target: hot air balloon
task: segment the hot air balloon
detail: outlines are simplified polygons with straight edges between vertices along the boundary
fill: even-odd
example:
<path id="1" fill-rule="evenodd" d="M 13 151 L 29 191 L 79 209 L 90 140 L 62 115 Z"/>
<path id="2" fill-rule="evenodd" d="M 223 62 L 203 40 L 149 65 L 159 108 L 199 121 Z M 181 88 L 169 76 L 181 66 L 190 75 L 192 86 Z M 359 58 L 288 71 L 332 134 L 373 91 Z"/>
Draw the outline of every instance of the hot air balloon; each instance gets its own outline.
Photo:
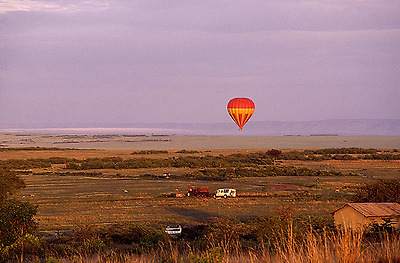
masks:
<path id="1" fill-rule="evenodd" d="M 235 123 L 239 126 L 239 130 L 242 131 L 242 129 L 245 124 L 250 118 L 254 112 L 255 106 L 254 102 L 251 99 L 247 98 L 234 98 L 229 101 L 227 108 L 229 114 Z"/>

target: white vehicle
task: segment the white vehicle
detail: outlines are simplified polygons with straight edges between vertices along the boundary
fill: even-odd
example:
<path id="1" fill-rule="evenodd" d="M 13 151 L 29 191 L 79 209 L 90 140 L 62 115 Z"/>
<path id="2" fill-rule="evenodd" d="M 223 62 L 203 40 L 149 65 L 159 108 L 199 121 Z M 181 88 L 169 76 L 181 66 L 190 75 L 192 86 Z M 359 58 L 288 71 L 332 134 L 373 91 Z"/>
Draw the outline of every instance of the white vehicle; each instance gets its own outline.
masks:
<path id="1" fill-rule="evenodd" d="M 167 226 L 165 230 L 166 233 L 170 235 L 178 235 L 182 233 L 182 228 L 179 224 L 179 226 Z"/>
<path id="2" fill-rule="evenodd" d="M 215 195 L 217 197 L 225 197 L 223 198 L 230 197 L 236 197 L 236 189 L 224 188 L 220 189 L 218 189 Z"/>

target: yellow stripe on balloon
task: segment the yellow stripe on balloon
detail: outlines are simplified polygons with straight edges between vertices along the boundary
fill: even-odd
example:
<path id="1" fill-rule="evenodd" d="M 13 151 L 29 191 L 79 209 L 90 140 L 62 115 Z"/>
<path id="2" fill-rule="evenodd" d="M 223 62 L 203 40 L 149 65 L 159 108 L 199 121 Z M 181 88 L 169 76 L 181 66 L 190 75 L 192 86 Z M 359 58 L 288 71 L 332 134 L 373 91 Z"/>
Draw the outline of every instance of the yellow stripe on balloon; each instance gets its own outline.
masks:
<path id="1" fill-rule="evenodd" d="M 254 109 L 252 108 L 228 108 L 228 112 L 233 120 L 236 120 L 238 125 L 240 129 L 242 129 L 244 125 L 250 118 L 254 112 Z"/>

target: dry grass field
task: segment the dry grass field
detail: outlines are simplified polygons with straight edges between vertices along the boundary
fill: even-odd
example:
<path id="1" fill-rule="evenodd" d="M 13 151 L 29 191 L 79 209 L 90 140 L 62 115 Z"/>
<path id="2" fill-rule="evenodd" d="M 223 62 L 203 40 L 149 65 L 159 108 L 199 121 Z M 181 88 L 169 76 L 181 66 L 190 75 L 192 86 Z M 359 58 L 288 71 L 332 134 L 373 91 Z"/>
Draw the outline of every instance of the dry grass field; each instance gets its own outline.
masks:
<path id="1" fill-rule="evenodd" d="M 342 176 L 286 176 L 240 177 L 222 181 L 204 181 L 185 178 L 180 176 L 200 169 L 186 167 L 119 169 L 68 169 L 65 163 L 53 164 L 49 167 L 17 170 L 27 185 L 15 198 L 39 205 L 35 218 L 39 224 L 39 231 L 53 238 L 55 231 L 62 231 L 80 230 L 118 225 L 146 225 L 159 230 L 165 225 L 178 224 L 187 227 L 209 222 L 216 218 L 235 218 L 244 223 L 261 216 L 292 215 L 298 218 L 305 215 L 329 217 L 331 213 L 349 201 L 359 185 L 381 179 L 400 179 L 400 160 L 328 160 L 314 161 L 284 160 L 277 159 L 276 165 L 282 167 L 302 167 L 314 170 L 343 172 Z M 0 140 L 4 144 L 0 149 L 0 160 L 9 160 L 46 159 L 54 157 L 82 160 L 89 158 L 117 157 L 125 160 L 138 158 L 163 159 L 172 159 L 193 156 L 202 157 L 211 156 L 220 157 L 235 154 L 249 154 L 267 151 L 275 147 L 260 147 L 262 142 L 258 141 L 257 147 L 249 148 L 234 147 L 236 138 L 225 138 L 218 142 L 217 138 L 161 136 L 163 141 L 152 141 L 152 136 L 125 137 L 121 135 L 97 137 L 93 135 L 81 135 L 75 137 L 52 135 L 28 135 L 2 134 Z M 260 253 L 238 249 L 236 254 L 228 249 L 221 254 L 225 256 L 224 262 L 306 262 L 311 253 L 316 262 L 329 262 L 328 257 L 346 258 L 340 251 L 328 244 L 339 244 L 347 240 L 316 240 L 321 237 L 311 235 L 305 239 L 306 244 L 297 244 L 288 242 L 294 237 L 285 237 L 288 241 L 271 254 L 267 248 L 261 248 Z M 201 262 L 189 258 L 192 251 L 178 250 L 178 240 L 167 252 L 162 249 L 156 253 L 134 254 L 121 254 L 124 260 L 99 259 L 108 255 L 95 254 L 96 259 L 75 255 L 74 262 L 158 262 L 160 255 L 168 254 L 166 262 L 179 262 L 178 254 L 187 258 L 181 262 Z M 294 140 L 291 145 L 304 149 L 311 149 L 316 145 L 324 145 L 337 148 L 351 140 L 353 146 L 371 145 L 371 136 L 358 143 L 353 143 L 361 138 L 346 138 L 346 142 L 339 135 L 329 142 L 329 138 L 313 138 L 314 144 L 307 138 L 278 138 L 281 144 Z M 166 193 L 185 193 L 191 185 L 208 187 L 212 193 L 221 188 L 236 188 L 239 196 L 235 198 L 191 197 L 165 197 Z M 384 249 L 391 250 L 398 248 L 397 242 L 389 241 L 390 247 L 375 250 L 371 245 L 357 256 L 364 262 L 382 255 Z M 383 138 L 380 145 L 391 145 L 387 149 L 397 149 L 397 142 L 389 143 L 393 138 Z M 350 239 L 350 255 L 354 255 L 352 248 L 358 249 L 362 241 Z M 214 255 L 209 253 L 212 249 L 208 251 L 197 251 L 196 256 L 200 260 Z M 296 147 L 282 147 L 282 153 L 289 152 Z M 165 151 L 164 147 L 168 142 L 174 146 Z M 168 178 L 160 177 L 164 172 L 173 175 Z M 209 242 L 219 248 L 224 248 L 223 244 Z M 145 151 L 151 144 L 155 152 Z M 256 138 L 250 138 L 247 145 L 251 145 Z M 205 148 L 209 143 L 214 141 L 213 147 Z M 150 140 L 134 143 L 134 139 L 146 140 Z M 55 147 L 53 148 L 25 148 L 23 147 Z M 232 148 L 219 148 L 222 144 Z M 147 147 L 135 148 L 147 143 Z M 103 148 L 88 146 L 108 146 Z M 53 143 L 62 140 L 66 143 Z M 100 140 L 111 140 L 106 143 Z M 397 255 L 391 252 L 386 255 Z M 121 142 L 121 138 L 129 141 Z"/>
<path id="2" fill-rule="evenodd" d="M 351 194 L 355 186 L 379 178 L 399 178 L 400 168 L 400 161 L 363 160 L 340 161 L 336 160 L 320 161 L 286 161 L 280 164 L 314 169 L 340 171 L 345 173 L 352 172 L 363 176 L 317 178 L 313 177 L 284 177 L 238 178 L 227 181 L 203 181 L 168 179 L 153 180 L 140 178 L 144 174 L 160 175 L 165 172 L 178 175 L 192 170 L 188 168 L 121 169 L 86 170 L 85 172 L 100 172 L 103 176 L 68 175 L 64 165 L 53 164 L 51 168 L 30 169 L 32 173 L 23 176 L 27 184 L 26 189 L 19 193 L 18 198 L 30 201 L 40 206 L 36 217 L 42 230 L 73 228 L 77 225 L 88 224 L 106 224 L 118 222 L 137 222 L 149 224 L 166 224 L 170 223 L 193 224 L 206 221 L 211 218 L 229 216 L 244 219 L 276 213 L 277 209 L 289 209 L 295 213 L 310 214 L 328 214 L 342 205 Z M 394 148 L 398 147 L 393 137 L 350 136 L 292 137 L 260 138 L 243 138 L 210 136 L 139 135 L 97 135 L 19 134 L 0 134 L 0 141 L 4 146 L 23 147 L 58 147 L 54 149 L 40 149 L 0 151 L 0 160 L 60 157 L 81 159 L 92 158 L 119 157 L 126 159 L 142 157 L 149 158 L 165 158 L 185 156 L 226 155 L 237 153 L 249 153 L 263 150 L 249 148 L 231 147 L 245 142 L 250 146 L 256 141 L 260 144 L 269 141 L 277 141 L 295 146 L 308 145 L 312 148 L 316 145 L 323 144 L 339 147 L 343 143 L 367 145 L 374 141 L 383 145 L 389 143 Z M 218 188 L 229 187 L 238 189 L 239 197 L 234 199 L 194 198 L 163 198 L 162 193 L 185 192 L 190 185 L 207 186 L 214 193 Z M 168 143 L 173 150 L 148 154 L 131 154 L 138 151 L 136 146 L 143 146 L 147 143 L 156 150 L 163 149 Z M 188 153 L 178 153 L 181 145 L 190 150 L 197 146 L 199 150 Z M 99 149 L 100 145 L 110 147 L 114 148 L 110 150 Z M 215 146 L 208 149 L 204 149 L 210 142 Z M 222 145 L 233 148 L 217 148 Z"/>
<path id="3" fill-rule="evenodd" d="M 313 200 L 312 197 L 321 195 L 336 197 L 347 192 L 337 193 L 335 189 L 350 187 L 362 182 L 362 178 L 343 178 L 339 181 L 332 178 L 321 178 L 317 186 L 315 178 L 256 178 L 218 182 L 163 180 L 152 180 L 136 179 L 128 180 L 105 178 L 94 178 L 78 176 L 42 175 L 26 175 L 27 188 L 20 193 L 20 197 L 39 205 L 38 213 L 36 217 L 40 224 L 40 228 L 44 230 L 57 229 L 67 229 L 88 224 L 94 225 L 114 223 L 133 222 L 148 224 L 194 224 L 204 222 L 214 217 L 234 217 L 244 220 L 258 216 L 271 215 L 279 210 L 291 209 L 294 213 L 311 214 L 327 214 L 333 211 L 344 202 L 341 198 L 332 198 L 332 200 Z M 180 191 L 185 192 L 189 185 L 208 186 L 212 192 L 219 188 L 229 187 L 238 189 L 239 197 L 223 199 L 195 197 L 171 198 L 162 197 L 162 193 Z M 303 194 L 298 198 L 294 198 L 297 192 Z M 282 187 L 288 185 L 296 188 Z"/>
<path id="4" fill-rule="evenodd" d="M 121 169 L 85 170 L 85 172 L 101 172 L 102 176 L 72 175 L 61 165 L 54 165 L 50 168 L 30 169 L 32 173 L 21 175 L 28 185 L 17 197 L 39 205 L 36 218 L 41 230 L 70 229 L 85 225 L 98 225 L 128 222 L 157 225 L 170 224 L 195 224 L 207 221 L 214 217 L 234 217 L 244 220 L 259 216 L 272 215 L 286 210 L 303 215 L 327 215 L 344 204 L 358 185 L 379 178 L 399 178 L 400 161 L 344 161 L 330 160 L 321 162 L 301 161 L 281 161 L 285 165 L 302 166 L 316 169 L 360 173 L 365 175 L 342 177 L 292 177 L 280 176 L 276 177 L 236 178 L 226 181 L 202 181 L 185 179 L 144 179 L 139 176 L 145 174 L 162 175 L 165 171 L 177 176 L 192 169 L 185 168 Z M 132 151 L 120 150 L 53 150 L 27 151 L 19 151 L 1 152 L 0 158 L 37 158 L 64 157 L 80 159 L 90 157 L 105 157 L 116 156 L 126 158 L 144 157 L 149 158 L 166 158 L 170 156 L 183 156 L 171 150 L 167 154 L 143 155 L 131 155 Z M 211 192 L 215 192 L 218 188 L 236 188 L 240 197 L 223 199 L 190 197 L 176 198 L 165 198 L 162 193 L 181 192 L 185 193 L 189 185 L 208 186 Z M 193 154 L 202 155 L 206 154 L 215 155 L 252 151 L 250 150 L 208 150 Z"/>

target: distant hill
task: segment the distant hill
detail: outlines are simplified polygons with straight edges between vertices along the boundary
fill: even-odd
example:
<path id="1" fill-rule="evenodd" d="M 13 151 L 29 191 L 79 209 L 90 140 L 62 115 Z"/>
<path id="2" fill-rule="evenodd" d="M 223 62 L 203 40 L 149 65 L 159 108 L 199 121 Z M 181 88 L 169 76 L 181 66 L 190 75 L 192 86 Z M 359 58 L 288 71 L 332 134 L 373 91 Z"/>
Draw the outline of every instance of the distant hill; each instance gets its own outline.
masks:
<path id="1" fill-rule="evenodd" d="M 249 132 L 256 133 L 262 131 L 263 135 L 322 135 L 327 134 L 350 135 L 375 135 L 398 136 L 400 135 L 400 120 L 324 120 L 322 121 L 294 122 L 256 122 L 248 126 Z"/>
<path id="2" fill-rule="evenodd" d="M 66 133 L 72 133 L 76 132 L 81 133 L 155 133 L 180 134 L 207 135 L 246 135 L 269 136 L 278 136 L 317 135 L 371 135 L 400 136 L 400 120 L 389 119 L 383 120 L 356 120 L 333 120 L 311 121 L 251 121 L 245 125 L 243 132 L 239 132 L 237 126 L 232 122 L 207 124 L 203 123 L 163 123 L 145 124 L 141 123 L 135 124 L 100 124 L 96 123 L 88 124 L 77 123 L 73 124 L 56 124 L 14 125 L 0 126 L 0 132 L 19 131 L 53 132 Z"/>

